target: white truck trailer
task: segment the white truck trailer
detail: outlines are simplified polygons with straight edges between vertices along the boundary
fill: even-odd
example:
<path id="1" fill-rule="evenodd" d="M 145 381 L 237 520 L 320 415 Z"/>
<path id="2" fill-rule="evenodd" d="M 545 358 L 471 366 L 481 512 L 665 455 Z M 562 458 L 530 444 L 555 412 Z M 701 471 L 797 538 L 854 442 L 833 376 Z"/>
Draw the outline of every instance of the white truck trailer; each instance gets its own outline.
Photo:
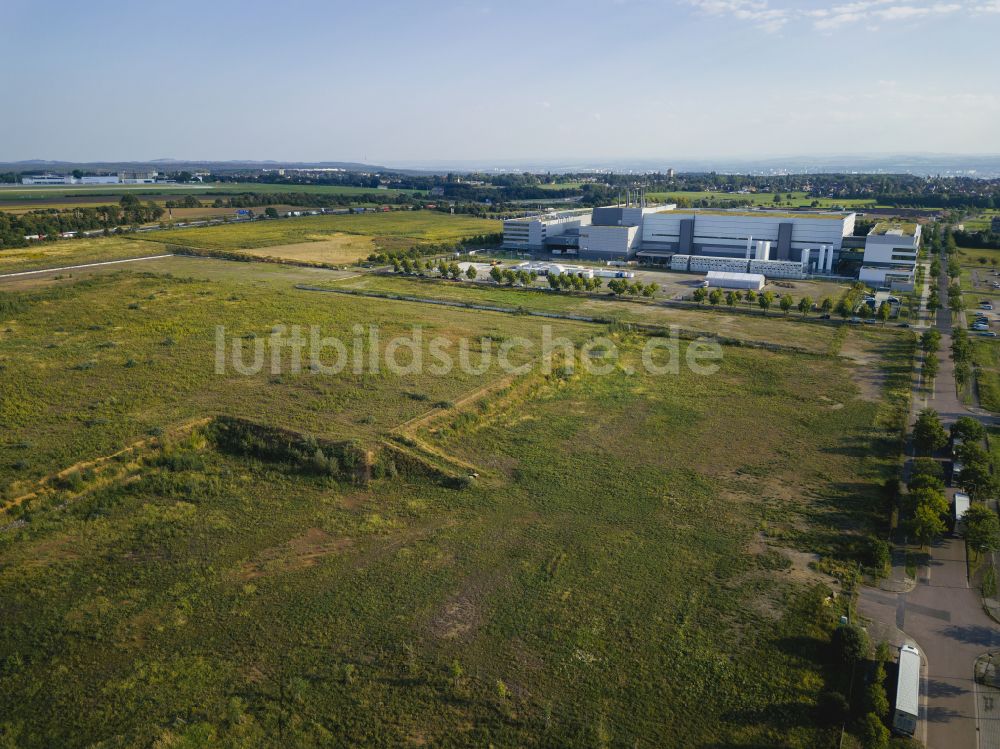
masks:
<path id="1" fill-rule="evenodd" d="M 960 531 L 960 527 L 963 521 L 964 517 L 970 506 L 970 496 L 963 492 L 956 492 L 953 499 L 954 509 L 954 529 L 956 533 Z"/>
<path id="2" fill-rule="evenodd" d="M 917 727 L 919 707 L 919 694 L 921 657 L 917 648 L 911 645 L 903 645 L 899 650 L 897 687 L 896 692 L 895 707 L 893 715 L 893 731 L 898 734 L 913 736 Z"/>

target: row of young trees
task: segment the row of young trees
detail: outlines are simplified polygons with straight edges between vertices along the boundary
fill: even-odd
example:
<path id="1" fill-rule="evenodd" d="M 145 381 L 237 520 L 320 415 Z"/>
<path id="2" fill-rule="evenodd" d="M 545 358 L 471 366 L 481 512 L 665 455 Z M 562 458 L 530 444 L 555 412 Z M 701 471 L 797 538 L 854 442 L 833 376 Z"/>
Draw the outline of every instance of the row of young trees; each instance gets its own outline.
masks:
<path id="1" fill-rule="evenodd" d="M 874 313 L 866 303 L 859 306 L 848 291 L 836 304 L 830 297 L 823 297 L 818 303 L 808 296 L 803 296 L 797 301 L 789 294 L 778 296 L 772 291 L 759 292 L 749 289 L 744 291 L 715 289 L 709 290 L 701 286 L 693 292 L 692 298 L 701 305 L 707 302 L 712 305 L 726 304 L 732 308 L 742 303 L 751 308 L 756 304 L 765 313 L 776 304 L 786 315 L 795 308 L 804 316 L 810 312 L 815 311 L 825 315 L 835 313 L 846 319 L 856 313 L 862 317 L 869 317 L 873 314 L 884 323 L 891 316 L 891 306 L 884 301 Z"/>
<path id="2" fill-rule="evenodd" d="M 409 275 L 427 276 L 436 271 L 440 277 L 458 280 L 463 274 L 458 263 L 441 260 L 436 263 L 431 260 L 423 261 L 418 259 L 414 261 L 405 256 L 401 258 L 394 258 L 392 262 L 394 272 Z M 465 275 L 471 280 L 476 277 L 476 272 L 474 267 L 470 265 Z"/>

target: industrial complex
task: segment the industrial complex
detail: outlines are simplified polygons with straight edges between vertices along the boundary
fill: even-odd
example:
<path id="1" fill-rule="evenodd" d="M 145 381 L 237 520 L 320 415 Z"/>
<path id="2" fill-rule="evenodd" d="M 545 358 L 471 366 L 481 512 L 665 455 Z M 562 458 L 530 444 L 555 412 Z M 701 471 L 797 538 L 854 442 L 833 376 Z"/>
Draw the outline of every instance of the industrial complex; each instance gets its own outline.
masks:
<path id="1" fill-rule="evenodd" d="M 120 172 L 116 174 L 104 175 L 88 175 L 77 177 L 70 175 L 52 174 L 48 173 L 44 174 L 21 176 L 22 185 L 73 185 L 77 184 L 86 185 L 119 184 L 155 184 L 159 176 L 158 171 L 151 172 Z"/>
<path id="2" fill-rule="evenodd" d="M 673 205 L 653 207 L 631 204 L 537 214 L 504 221 L 503 246 L 509 249 L 595 260 L 624 260 L 666 266 L 675 271 L 724 274 L 745 273 L 774 278 L 799 279 L 817 275 L 835 275 L 844 251 L 856 258 L 864 250 L 860 279 L 870 284 L 904 291 L 912 287 L 920 236 L 918 224 L 879 223 L 866 237 L 854 237 L 856 213 L 848 212 L 745 210 L 679 210 Z"/>

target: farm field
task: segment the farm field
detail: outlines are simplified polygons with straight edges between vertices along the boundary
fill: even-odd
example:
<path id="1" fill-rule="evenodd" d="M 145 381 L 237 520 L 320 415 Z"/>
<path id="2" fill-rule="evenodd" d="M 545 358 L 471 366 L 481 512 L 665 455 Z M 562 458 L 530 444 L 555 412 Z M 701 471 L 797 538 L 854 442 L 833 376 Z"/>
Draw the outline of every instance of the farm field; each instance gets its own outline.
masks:
<path id="1" fill-rule="evenodd" d="M 840 731 L 817 711 L 823 691 L 846 691 L 845 676 L 827 660 L 829 636 L 841 611 L 835 580 L 807 566 L 816 552 L 833 568 L 859 545 L 878 505 L 895 411 L 859 372 L 900 364 L 892 348 L 901 337 L 856 330 L 847 348 L 856 355 L 865 341 L 891 344 L 863 364 L 839 357 L 726 348 L 716 374 L 653 375 L 638 366 L 643 337 L 607 330 L 620 348 L 619 367 L 611 376 L 557 371 L 463 407 L 449 407 L 411 436 L 477 469 L 481 478 L 455 490 L 386 460 L 383 474 L 364 484 L 312 475 L 291 464 L 218 451 L 200 431 L 148 453 L 130 482 L 84 489 L 63 509 L 61 495 L 20 508 L 25 524 L 0 533 L 0 660 L 4 665 L 0 707 L 19 747 L 156 744 L 538 746 L 835 746 Z M 443 335 L 529 335 L 535 319 L 299 292 L 252 284 L 121 273 L 35 291 L 4 308 L 0 350 L 4 371 L 2 472 L 32 475 L 69 459 L 104 453 L 180 420 L 222 412 L 364 443 L 442 400 L 481 388 L 484 377 L 212 376 L 211 329 L 218 321 L 262 336 L 278 322 L 318 320 L 332 330 L 375 321 L 391 331 L 414 319 Z M 558 332 L 581 342 L 601 327 L 563 324 Z"/>
<path id="2" fill-rule="evenodd" d="M 734 338 L 795 346 L 819 352 L 826 352 L 839 345 L 846 334 L 829 324 L 803 323 L 797 320 L 799 313 L 794 311 L 787 316 L 773 309 L 765 316 L 758 309 L 748 314 L 727 312 L 727 307 L 697 310 L 549 292 L 534 292 L 493 285 L 438 281 L 399 276 L 366 274 L 327 284 L 332 286 L 429 298 L 543 311 L 614 318 L 622 322 L 641 322 L 662 325 L 676 325 L 686 329 Z M 872 331 L 876 335 L 895 335 L 894 330 Z"/>
<path id="3" fill-rule="evenodd" d="M 76 265 L 162 254 L 168 251 L 158 242 L 112 237 L 96 237 L 92 238 L 32 243 L 25 247 L 4 249 L 0 254 L 0 274 Z"/>
<path id="4" fill-rule="evenodd" d="M 285 220 L 164 231 L 157 234 L 156 241 L 200 248 L 225 250 L 252 249 L 328 239 L 331 235 L 354 234 L 373 238 L 376 246 L 392 248 L 407 247 L 420 243 L 437 243 L 456 242 L 466 237 L 501 231 L 501 222 L 460 215 L 454 215 L 425 211 L 395 211 L 384 213 L 308 216 Z"/>

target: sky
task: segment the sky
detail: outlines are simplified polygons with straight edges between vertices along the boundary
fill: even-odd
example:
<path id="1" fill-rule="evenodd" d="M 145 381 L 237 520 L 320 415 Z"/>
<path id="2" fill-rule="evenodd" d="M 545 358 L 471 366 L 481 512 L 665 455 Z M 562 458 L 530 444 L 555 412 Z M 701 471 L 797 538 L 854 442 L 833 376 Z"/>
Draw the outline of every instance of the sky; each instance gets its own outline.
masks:
<path id="1" fill-rule="evenodd" d="M 31 159 L 102 161 L 168 158 L 201 160 L 353 161 L 400 166 L 466 161 L 666 159 L 855 153 L 998 153 L 1000 145 L 1000 0 L 508 0 L 504 2 L 289 0 L 279 3 L 250 0 L 172 0 L 168 3 L 58 0 L 2 0 L 4 63 L 0 75 L 7 105 L 0 117 L 0 161 Z"/>

